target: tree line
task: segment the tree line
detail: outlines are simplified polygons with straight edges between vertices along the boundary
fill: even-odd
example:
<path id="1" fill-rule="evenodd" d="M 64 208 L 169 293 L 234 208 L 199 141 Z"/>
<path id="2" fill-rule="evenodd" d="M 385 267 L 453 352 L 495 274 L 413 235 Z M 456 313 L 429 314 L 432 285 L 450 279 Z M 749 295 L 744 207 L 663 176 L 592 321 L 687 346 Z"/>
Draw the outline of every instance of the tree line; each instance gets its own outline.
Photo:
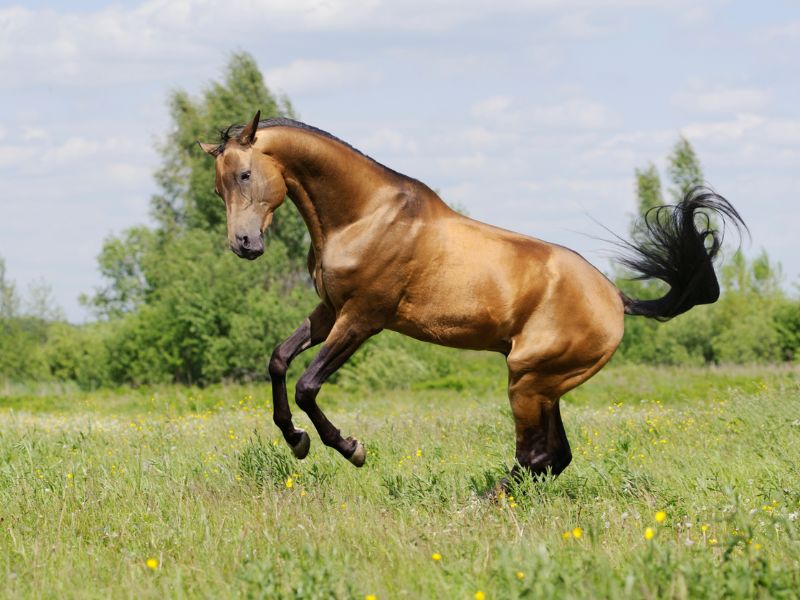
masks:
<path id="1" fill-rule="evenodd" d="M 219 134 L 213 127 L 238 122 L 258 106 L 265 117 L 295 116 L 290 101 L 270 92 L 254 59 L 246 53 L 233 54 L 221 81 L 212 81 L 197 98 L 179 89 L 168 99 L 172 125 L 158 148 L 163 161 L 155 176 L 159 191 L 151 200 L 152 226 L 137 225 L 105 240 L 97 262 L 104 285 L 80 298 L 95 318 L 89 323 L 73 326 L 51 307 L 46 286 L 37 287 L 25 301 L 8 278 L 0 258 L 0 379 L 15 381 L 71 381 L 83 387 L 174 382 L 192 384 L 267 379 L 266 360 L 275 345 L 304 319 L 317 302 L 306 268 L 309 239 L 303 222 L 291 203 L 276 213 L 264 255 L 257 261 L 240 261 L 227 248 L 224 207 L 214 192 L 213 167 L 194 141 L 215 139 Z M 723 296 L 716 305 L 699 307 L 664 325 L 639 318 L 626 321 L 626 333 L 615 360 L 662 364 L 709 364 L 795 361 L 800 355 L 800 302 L 782 289 L 780 270 L 764 252 L 749 261 L 740 250 L 729 249 L 722 271 Z M 339 376 L 345 380 L 356 373 L 374 387 L 457 374 L 460 360 L 458 351 L 433 347 L 396 335 L 382 335 L 369 342 Z M 680 137 L 667 161 L 670 186 L 665 197 L 658 169 L 652 164 L 635 171 L 637 205 L 629 234 L 639 237 L 638 218 L 652 207 L 682 197 L 685 190 L 704 181 L 701 165 L 688 140 Z M 656 297 L 664 292 L 657 283 L 630 281 L 624 271 L 614 268 L 610 275 L 625 292 L 638 297 Z"/>

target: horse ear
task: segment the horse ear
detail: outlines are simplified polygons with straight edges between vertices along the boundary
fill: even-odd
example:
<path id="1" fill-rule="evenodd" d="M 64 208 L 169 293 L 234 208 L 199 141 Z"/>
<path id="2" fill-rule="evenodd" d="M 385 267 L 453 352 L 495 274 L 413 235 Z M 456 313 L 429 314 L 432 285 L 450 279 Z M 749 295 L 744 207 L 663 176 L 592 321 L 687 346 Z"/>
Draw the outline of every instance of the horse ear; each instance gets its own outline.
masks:
<path id="1" fill-rule="evenodd" d="M 198 141 L 197 143 L 201 148 L 205 152 L 211 156 L 216 157 L 220 154 L 221 150 L 221 145 L 215 144 L 205 143 Z"/>
<path id="2" fill-rule="evenodd" d="M 238 140 L 240 144 L 248 146 L 252 145 L 255 141 L 260 118 L 260 110 L 256 112 L 253 121 L 243 129 Z"/>

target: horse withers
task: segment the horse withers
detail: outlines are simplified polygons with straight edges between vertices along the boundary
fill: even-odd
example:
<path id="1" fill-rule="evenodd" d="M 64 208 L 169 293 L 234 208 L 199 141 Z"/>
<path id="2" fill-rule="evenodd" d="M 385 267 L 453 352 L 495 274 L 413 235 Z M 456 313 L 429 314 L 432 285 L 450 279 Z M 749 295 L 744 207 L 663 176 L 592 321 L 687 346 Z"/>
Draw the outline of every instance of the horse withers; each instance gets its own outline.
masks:
<path id="1" fill-rule="evenodd" d="M 305 458 L 310 448 L 309 434 L 293 425 L 284 378 L 289 364 L 299 353 L 321 343 L 322 348 L 296 383 L 296 403 L 308 414 L 322 441 L 360 467 L 367 457 L 363 445 L 354 438 L 343 438 L 315 401 L 322 384 L 369 338 L 387 328 L 421 340 L 451 347 L 501 352 L 506 358 L 509 374 L 508 393 L 515 423 L 517 466 L 535 475 L 562 472 L 572 459 L 559 408 L 559 398 L 591 377 L 608 362 L 622 339 L 624 314 L 667 320 L 699 304 L 716 302 L 720 291 L 712 262 L 720 247 L 720 236 L 710 225 L 712 215 L 741 229 L 743 220 L 727 200 L 705 187 L 693 188 L 679 204 L 649 211 L 640 240 L 625 243 L 630 251 L 623 262 L 643 279 L 658 278 L 670 286 L 660 300 L 631 299 L 577 253 L 563 247 L 481 223 L 453 211 L 427 185 L 385 167 L 330 134 L 294 120 L 279 118 L 260 120 L 260 111 L 247 126 L 230 126 L 218 144 L 200 144 L 216 161 L 216 191 L 226 203 L 228 240 L 234 253 L 251 260 L 263 254 L 263 234 L 287 195 L 300 211 L 310 235 L 309 271 L 321 302 L 297 330 L 275 349 L 269 361 L 275 421 L 297 458 Z"/>

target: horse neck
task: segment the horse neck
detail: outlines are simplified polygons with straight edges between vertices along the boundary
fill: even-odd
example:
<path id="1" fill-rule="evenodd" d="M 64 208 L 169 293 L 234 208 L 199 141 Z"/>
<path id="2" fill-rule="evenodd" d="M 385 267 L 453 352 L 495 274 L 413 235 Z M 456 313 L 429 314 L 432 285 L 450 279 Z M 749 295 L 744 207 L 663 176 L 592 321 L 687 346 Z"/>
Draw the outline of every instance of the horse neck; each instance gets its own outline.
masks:
<path id="1" fill-rule="evenodd" d="M 375 190 L 389 181 L 378 165 L 339 142 L 313 133 L 292 128 L 276 127 L 275 131 L 267 130 L 269 139 L 264 142 L 264 151 L 270 155 L 281 165 L 289 196 L 300 212 L 308 228 L 315 250 L 320 253 L 326 238 L 336 231 L 358 220 L 375 209 L 378 201 Z"/>

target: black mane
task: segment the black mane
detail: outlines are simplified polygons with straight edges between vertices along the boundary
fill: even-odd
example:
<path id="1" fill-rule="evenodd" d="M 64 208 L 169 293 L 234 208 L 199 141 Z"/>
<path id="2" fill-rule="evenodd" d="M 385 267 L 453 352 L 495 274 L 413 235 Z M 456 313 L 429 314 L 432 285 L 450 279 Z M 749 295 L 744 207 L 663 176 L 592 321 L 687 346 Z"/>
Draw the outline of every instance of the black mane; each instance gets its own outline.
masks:
<path id="1" fill-rule="evenodd" d="M 316 134 L 336 142 L 364 157 L 383 169 L 401 177 L 408 179 L 408 177 L 399 173 L 377 161 L 341 139 L 321 129 L 296 120 L 284 117 L 274 117 L 276 118 L 263 119 L 259 121 L 257 130 L 273 127 L 284 126 Z M 221 152 L 229 140 L 238 138 L 246 125 L 242 124 L 234 124 L 225 129 L 220 131 L 220 143 L 218 150 Z"/>

